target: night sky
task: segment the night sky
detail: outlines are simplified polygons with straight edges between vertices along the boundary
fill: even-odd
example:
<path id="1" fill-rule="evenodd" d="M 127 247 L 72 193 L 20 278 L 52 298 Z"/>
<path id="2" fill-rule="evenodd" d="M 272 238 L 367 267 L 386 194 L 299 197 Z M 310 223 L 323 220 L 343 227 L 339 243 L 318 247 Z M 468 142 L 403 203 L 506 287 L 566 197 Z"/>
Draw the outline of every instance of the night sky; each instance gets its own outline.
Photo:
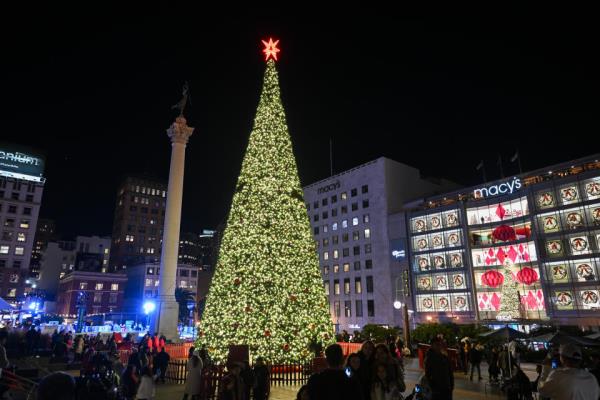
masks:
<path id="1" fill-rule="evenodd" d="M 171 146 L 165 132 L 177 113 L 169 108 L 180 99 L 182 82 L 189 80 L 193 102 L 186 113 L 190 125 L 196 128 L 188 146 L 184 194 L 183 229 L 195 231 L 213 227 L 225 220 L 259 98 L 264 66 L 259 39 L 271 36 L 280 39 L 280 84 L 302 183 L 306 185 L 329 176 L 329 137 L 333 140 L 334 172 L 339 172 L 383 155 L 419 168 L 427 175 L 446 177 L 467 185 L 482 181 L 474 167 L 484 158 L 489 178 L 499 177 L 495 165 L 499 152 L 506 161 L 507 174 L 517 171 L 507 160 L 519 147 L 525 171 L 598 152 L 600 96 L 598 49 L 598 25 L 592 12 L 557 10 L 555 15 L 542 15 L 540 10 L 487 10 L 477 17 L 459 12 L 441 12 L 437 15 L 376 15 L 365 12 L 317 17 L 257 12 L 255 16 L 164 9 L 119 17 L 117 12 L 82 14 L 76 18 L 57 13 L 6 16 L 0 27 L 2 50 L 0 85 L 1 140 L 32 146 L 47 154 L 46 183 L 41 216 L 56 219 L 59 231 L 65 238 L 77 234 L 111 234 L 116 188 L 121 177 L 128 173 L 145 173 L 167 180 Z"/>

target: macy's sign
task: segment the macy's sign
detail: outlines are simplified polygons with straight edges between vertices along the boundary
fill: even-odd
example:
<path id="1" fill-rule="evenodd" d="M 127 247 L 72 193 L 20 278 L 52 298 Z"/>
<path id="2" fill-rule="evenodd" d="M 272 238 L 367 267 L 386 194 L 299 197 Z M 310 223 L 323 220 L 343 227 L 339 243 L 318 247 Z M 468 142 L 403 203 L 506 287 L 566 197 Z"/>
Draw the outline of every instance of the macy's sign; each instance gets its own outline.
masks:
<path id="1" fill-rule="evenodd" d="M 496 185 L 491 185 L 486 187 L 480 188 L 474 190 L 474 198 L 482 198 L 504 194 L 511 194 L 515 191 L 520 189 L 522 186 L 520 178 L 514 177 L 510 180 Z"/>

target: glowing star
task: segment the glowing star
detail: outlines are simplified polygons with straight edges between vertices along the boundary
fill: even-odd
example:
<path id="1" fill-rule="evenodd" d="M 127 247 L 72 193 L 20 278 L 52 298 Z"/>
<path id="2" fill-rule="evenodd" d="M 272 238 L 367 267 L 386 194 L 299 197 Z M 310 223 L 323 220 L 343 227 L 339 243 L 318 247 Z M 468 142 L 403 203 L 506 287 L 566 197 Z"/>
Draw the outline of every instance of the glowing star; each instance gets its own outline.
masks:
<path id="1" fill-rule="evenodd" d="M 265 61 L 268 61 L 269 57 L 272 57 L 276 62 L 277 60 L 277 53 L 281 51 L 276 46 L 278 45 L 279 41 L 280 40 L 273 41 L 272 37 L 271 39 L 270 37 L 268 42 L 262 40 L 262 42 L 265 47 L 266 48 L 262 50 L 265 55 Z"/>

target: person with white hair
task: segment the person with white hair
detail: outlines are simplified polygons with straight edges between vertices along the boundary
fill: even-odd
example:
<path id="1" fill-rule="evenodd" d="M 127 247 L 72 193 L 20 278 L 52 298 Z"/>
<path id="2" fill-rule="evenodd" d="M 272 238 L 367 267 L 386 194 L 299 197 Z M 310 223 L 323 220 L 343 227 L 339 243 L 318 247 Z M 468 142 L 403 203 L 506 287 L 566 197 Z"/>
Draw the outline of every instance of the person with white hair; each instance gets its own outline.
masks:
<path id="1" fill-rule="evenodd" d="M 600 396 L 600 387 L 594 375 L 580 367 L 583 357 L 582 350 L 577 346 L 573 344 L 560 345 L 560 359 L 562 367 L 555 365 L 548 359 L 543 366 L 541 375 L 538 384 L 538 391 L 540 396 L 554 400 L 597 400 Z"/>
<path id="2" fill-rule="evenodd" d="M 198 399 L 201 394 L 202 390 L 202 374 L 203 364 L 199 354 L 199 350 L 193 350 L 192 356 L 189 360 L 187 364 L 187 375 L 185 384 L 184 389 L 184 393 L 183 400 L 187 400 L 191 396 L 192 400 Z"/>

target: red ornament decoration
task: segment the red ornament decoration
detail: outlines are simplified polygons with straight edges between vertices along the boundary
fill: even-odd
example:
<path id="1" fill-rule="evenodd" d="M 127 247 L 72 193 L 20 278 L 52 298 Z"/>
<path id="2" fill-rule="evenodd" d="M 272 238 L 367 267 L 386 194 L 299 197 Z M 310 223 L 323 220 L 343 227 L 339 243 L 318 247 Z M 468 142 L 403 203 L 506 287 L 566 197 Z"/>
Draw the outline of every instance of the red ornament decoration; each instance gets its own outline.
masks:
<path id="1" fill-rule="evenodd" d="M 241 282 L 240 278 L 235 278 L 234 283 L 237 287 L 238 284 L 239 286 Z"/>
<path id="2" fill-rule="evenodd" d="M 271 332 L 269 330 L 265 330 L 264 332 L 264 336 L 269 337 L 271 336 Z"/>
<path id="3" fill-rule="evenodd" d="M 507 241 L 516 240 L 516 234 L 515 229 L 507 225 L 501 225 L 499 226 L 493 230 L 492 235 L 495 240 L 502 241 Z"/>
<path id="4" fill-rule="evenodd" d="M 486 272 L 481 276 L 481 283 L 484 285 L 494 288 L 499 286 L 503 283 L 504 279 L 504 276 L 499 272 L 495 270 L 490 270 Z"/>
<path id="5" fill-rule="evenodd" d="M 297 298 L 295 295 L 290 295 L 289 297 L 290 301 L 294 302 L 295 300 L 296 302 Z"/>
<path id="6" fill-rule="evenodd" d="M 252 310 L 250 306 L 246 306 L 245 308 L 245 312 L 249 313 Z"/>
<path id="7" fill-rule="evenodd" d="M 285 351 L 289 351 L 290 348 L 289 343 L 288 345 L 287 343 L 283 345 L 284 352 Z"/>
<path id="8" fill-rule="evenodd" d="M 537 272 L 533 269 L 529 267 L 523 267 L 517 274 L 517 281 L 525 285 L 530 285 L 537 281 L 538 280 L 538 276 Z"/>

